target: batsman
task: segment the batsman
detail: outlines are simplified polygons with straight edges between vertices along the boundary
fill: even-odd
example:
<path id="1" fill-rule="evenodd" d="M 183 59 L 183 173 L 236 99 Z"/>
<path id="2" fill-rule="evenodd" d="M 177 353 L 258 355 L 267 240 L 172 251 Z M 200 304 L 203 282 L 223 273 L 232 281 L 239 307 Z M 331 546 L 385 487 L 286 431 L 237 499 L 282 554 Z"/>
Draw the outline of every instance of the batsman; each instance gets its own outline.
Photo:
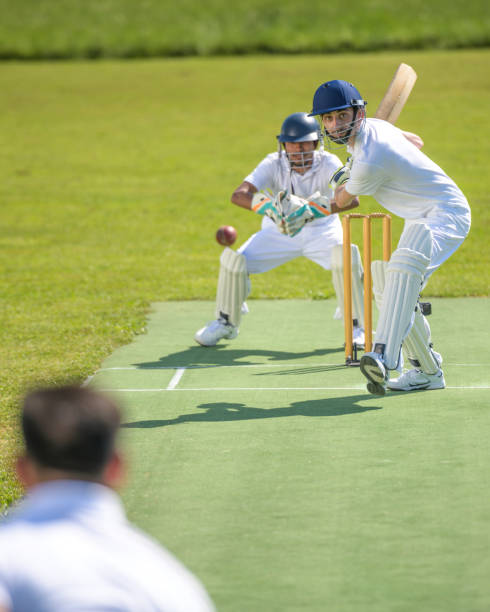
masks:
<path id="1" fill-rule="evenodd" d="M 371 394 L 384 395 L 386 388 L 399 391 L 411 391 L 421 389 L 440 389 L 445 387 L 441 355 L 433 349 L 429 325 L 419 303 L 419 295 L 430 277 L 460 246 L 469 232 L 471 221 L 470 209 L 466 198 L 452 179 L 420 150 L 421 143 L 416 136 L 405 133 L 385 120 L 366 118 L 366 102 L 353 84 L 342 80 L 331 80 L 320 85 L 314 95 L 311 116 L 318 116 L 326 138 L 331 144 L 346 147 L 351 157 L 349 163 L 333 177 L 336 206 L 346 210 L 359 195 L 370 195 L 384 208 L 406 221 L 397 247 L 389 262 L 373 262 L 374 294 L 380 296 L 380 310 L 373 351 L 363 354 L 360 363 L 361 371 L 368 381 L 367 388 Z M 389 372 L 399 368 L 402 344 L 406 355 L 413 367 L 395 379 L 389 379 Z"/>
<path id="2" fill-rule="evenodd" d="M 317 121 L 303 112 L 296 112 L 285 118 L 278 136 L 278 151 L 267 155 L 233 192 L 231 201 L 238 206 L 258 214 L 262 219 L 261 229 L 250 237 L 237 251 L 226 247 L 221 256 L 217 294 L 216 319 L 197 331 L 194 339 L 203 346 L 213 346 L 222 339 L 232 339 L 237 336 L 242 314 L 247 311 L 245 300 L 250 290 L 249 275 L 265 272 L 303 255 L 327 270 L 332 270 L 332 278 L 338 301 L 337 318 L 342 319 L 343 301 L 342 229 L 329 181 L 331 174 L 343 166 L 338 157 L 324 150 Z M 359 347 L 364 344 L 362 266 L 358 246 L 352 245 L 353 338 Z M 343 209 L 359 206 L 355 196 Z"/>

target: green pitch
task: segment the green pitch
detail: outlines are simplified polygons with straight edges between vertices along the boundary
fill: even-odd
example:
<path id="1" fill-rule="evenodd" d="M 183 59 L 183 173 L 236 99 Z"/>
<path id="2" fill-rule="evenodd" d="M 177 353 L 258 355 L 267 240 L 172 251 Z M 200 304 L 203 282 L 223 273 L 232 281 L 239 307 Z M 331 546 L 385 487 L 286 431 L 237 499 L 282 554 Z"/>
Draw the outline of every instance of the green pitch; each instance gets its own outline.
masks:
<path id="1" fill-rule="evenodd" d="M 202 579 L 221 611 L 301 611 L 367 612 L 429 610 L 433 612 L 484 611 L 490 607 L 489 573 L 488 426 L 488 334 L 484 335 L 489 299 L 434 299 L 431 322 L 436 349 L 443 353 L 446 390 L 375 397 L 367 394 L 360 370 L 343 366 L 343 332 L 340 322 L 332 320 L 334 301 L 251 301 L 251 314 L 244 318 L 239 338 L 213 348 L 201 348 L 191 340 L 196 329 L 214 316 L 212 302 L 157 303 L 153 307 L 146 333 L 105 360 L 90 384 L 110 391 L 126 407 L 123 438 L 130 461 L 130 476 L 125 498 L 130 517 L 169 547 Z"/>
<path id="2" fill-rule="evenodd" d="M 488 244 L 490 175 L 487 170 L 488 118 L 483 100 L 489 87 L 489 49 L 454 52 L 396 52 L 383 54 L 288 56 L 136 61 L 0 63 L 0 134 L 0 200 L 2 207 L 0 246 L 0 512 L 22 493 L 12 477 L 11 460 L 19 446 L 18 401 L 30 386 L 80 383 L 117 347 L 130 341 L 143 327 L 149 303 L 214 298 L 219 249 L 213 237 L 219 224 L 235 225 L 240 243 L 259 227 L 259 218 L 229 203 L 230 194 L 260 159 L 276 147 L 275 137 L 286 114 L 310 108 L 313 91 L 321 81 L 338 76 L 357 83 L 373 114 L 397 65 L 402 61 L 412 64 L 420 77 L 398 123 L 404 129 L 419 133 L 425 140 L 425 151 L 453 177 L 469 199 L 474 220 L 469 237 L 455 255 L 431 278 L 430 295 L 457 297 L 488 295 Z M 334 295 L 330 274 L 303 258 L 254 279 L 252 298 L 325 299 Z M 380 210 L 370 197 L 361 202 L 363 212 Z M 401 219 L 393 219 L 394 242 L 401 232 Z"/>

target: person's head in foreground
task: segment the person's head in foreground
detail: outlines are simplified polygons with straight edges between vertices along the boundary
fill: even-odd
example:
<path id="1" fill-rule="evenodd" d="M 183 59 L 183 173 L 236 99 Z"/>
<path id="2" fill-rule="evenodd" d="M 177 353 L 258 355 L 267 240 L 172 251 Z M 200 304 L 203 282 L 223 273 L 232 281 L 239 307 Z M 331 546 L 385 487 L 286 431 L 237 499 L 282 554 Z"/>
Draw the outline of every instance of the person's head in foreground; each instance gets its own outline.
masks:
<path id="1" fill-rule="evenodd" d="M 65 387 L 32 391 L 25 398 L 21 412 L 25 451 L 17 462 L 18 474 L 28 494 L 0 525 L 0 612 L 54 612 L 69 610 L 128 612 L 139 610 L 174 612 L 212 612 L 214 607 L 201 583 L 175 558 L 151 538 L 128 523 L 119 497 L 112 489 L 119 484 L 122 474 L 122 464 L 115 442 L 122 414 L 111 398 L 87 388 Z M 157 503 L 151 510 L 156 515 L 160 509 Z"/>
<path id="2" fill-rule="evenodd" d="M 86 388 L 81 388 L 73 386 L 32 391 L 25 398 L 22 410 L 22 428 L 25 445 L 25 454 L 18 459 L 17 469 L 20 480 L 28 488 L 38 483 L 50 480 L 69 479 L 95 481 L 112 487 L 118 484 L 121 477 L 122 467 L 120 456 L 115 446 L 115 442 L 121 419 L 120 410 L 113 401 L 106 396 Z"/>

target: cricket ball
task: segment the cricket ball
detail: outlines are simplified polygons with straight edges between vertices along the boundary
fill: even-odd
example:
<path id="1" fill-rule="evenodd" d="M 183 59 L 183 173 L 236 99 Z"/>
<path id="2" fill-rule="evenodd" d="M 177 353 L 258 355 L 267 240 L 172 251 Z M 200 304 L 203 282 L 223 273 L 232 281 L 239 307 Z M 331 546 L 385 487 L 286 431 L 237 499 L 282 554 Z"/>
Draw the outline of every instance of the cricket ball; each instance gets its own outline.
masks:
<path id="1" fill-rule="evenodd" d="M 227 225 L 223 225 L 217 230 L 216 235 L 216 239 L 218 243 L 224 246 L 231 246 L 235 242 L 237 237 L 237 233 L 236 229 L 232 226 Z"/>

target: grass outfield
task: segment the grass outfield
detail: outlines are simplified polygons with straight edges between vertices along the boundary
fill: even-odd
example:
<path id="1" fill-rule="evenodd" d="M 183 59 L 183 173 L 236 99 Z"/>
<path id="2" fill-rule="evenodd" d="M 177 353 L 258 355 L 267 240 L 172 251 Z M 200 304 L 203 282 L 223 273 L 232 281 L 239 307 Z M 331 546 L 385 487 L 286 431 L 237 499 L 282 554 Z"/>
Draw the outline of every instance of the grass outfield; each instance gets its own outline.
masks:
<path id="1" fill-rule="evenodd" d="M 490 608 L 490 589 L 488 467 L 490 461 L 488 396 L 490 385 L 487 354 L 488 338 L 483 335 L 490 299 L 433 299 L 432 331 L 436 349 L 444 355 L 445 390 L 406 394 L 389 392 L 383 398 L 367 394 L 360 370 L 343 366 L 342 325 L 332 318 L 336 301 L 274 300 L 253 301 L 238 338 L 213 348 L 201 348 L 192 341 L 192 334 L 214 310 L 213 302 L 155 303 L 146 333 L 110 356 L 90 384 L 112 393 L 125 407 L 123 437 L 130 460 L 130 479 L 124 497 L 130 517 L 164 543 L 204 581 L 220 611 L 323 612 L 427 612 L 483 612 Z"/>
<path id="2" fill-rule="evenodd" d="M 395 4 L 389 0 L 370 2 L 351 0 L 347 11 L 344 3 L 313 0 L 303 4 L 294 0 L 251 0 L 231 4 L 223 0 L 208 0 L 204 3 L 189 1 L 177 4 L 168 0 L 89 0 L 82 3 L 72 0 L 24 0 L 14 3 L 8 0 L 0 0 L 0 58 L 134 57 L 179 55 L 237 54 L 259 52 L 312 53 L 316 52 L 369 51 L 384 49 L 483 47 L 490 44 L 490 23 L 487 3 L 483 0 L 411 0 Z"/>
<path id="3" fill-rule="evenodd" d="M 3 206 L 0 233 L 1 286 L 0 341 L 2 348 L 0 424 L 0 503 L 8 503 L 20 493 L 8 467 L 16 442 L 17 401 L 28 385 L 82 381 L 97 368 L 103 358 L 144 328 L 146 308 L 151 301 L 213 299 L 220 251 L 213 238 L 216 227 L 225 222 L 237 226 L 240 241 L 260 226 L 257 217 L 229 204 L 230 193 L 263 156 L 275 148 L 275 137 L 286 114 L 310 108 L 313 91 L 321 81 L 339 76 L 355 82 L 368 102 L 372 114 L 400 60 L 413 64 L 420 77 L 398 124 L 425 137 L 427 153 L 453 177 L 467 195 L 473 210 L 473 230 L 463 247 L 432 279 L 428 289 L 433 296 L 488 295 L 487 203 L 490 181 L 487 165 L 488 123 L 483 100 L 489 87 L 489 50 L 453 52 L 371 54 L 340 56 L 263 57 L 83 63 L 0 63 L 2 90 L 0 101 L 0 200 Z M 253 298 L 324 298 L 334 295 L 329 275 L 307 261 L 297 261 L 253 280 Z M 375 204 L 367 198 L 362 203 L 364 210 L 376 210 Z M 395 219 L 393 235 L 398 236 L 402 225 Z"/>

